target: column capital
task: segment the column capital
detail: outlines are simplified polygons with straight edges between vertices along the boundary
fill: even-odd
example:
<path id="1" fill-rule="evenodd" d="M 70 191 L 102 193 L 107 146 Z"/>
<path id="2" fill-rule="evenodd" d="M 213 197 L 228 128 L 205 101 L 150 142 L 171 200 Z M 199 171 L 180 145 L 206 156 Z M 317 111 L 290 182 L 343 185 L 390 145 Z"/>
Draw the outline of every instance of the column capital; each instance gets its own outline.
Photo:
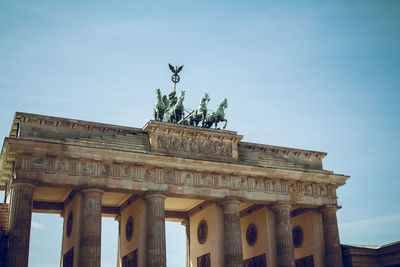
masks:
<path id="1" fill-rule="evenodd" d="M 11 188 L 24 187 L 28 187 L 35 188 L 37 183 L 33 181 L 27 180 L 14 179 L 11 184 L 10 187 Z"/>
<path id="2" fill-rule="evenodd" d="M 190 220 L 189 219 L 185 219 L 181 221 L 181 225 L 185 226 L 185 227 L 190 225 Z"/>
<path id="3" fill-rule="evenodd" d="M 342 208 L 341 206 L 333 205 L 323 205 L 325 206 L 321 206 L 318 210 L 322 213 L 331 212 L 338 212 L 336 211 Z"/>
<path id="4" fill-rule="evenodd" d="M 220 205 L 224 206 L 232 204 L 236 205 L 240 205 L 243 202 L 242 199 L 238 198 L 228 197 L 230 198 L 221 199 L 223 200 L 219 201 Z"/>
<path id="5" fill-rule="evenodd" d="M 116 215 L 118 216 L 115 216 L 114 220 L 120 222 L 121 222 L 121 215 Z"/>
<path id="6" fill-rule="evenodd" d="M 274 210 L 284 208 L 290 209 L 293 205 L 294 207 L 295 202 L 289 201 L 279 201 L 272 203 L 269 207 Z"/>
<path id="7" fill-rule="evenodd" d="M 145 193 L 144 198 L 146 199 L 157 198 L 161 198 L 165 199 L 167 197 L 165 192 L 159 191 L 147 191 L 149 192 Z"/>
<path id="8" fill-rule="evenodd" d="M 102 194 L 104 193 L 104 190 L 96 187 L 82 187 L 80 190 L 81 193 L 86 194 L 84 193 L 96 192 Z"/>

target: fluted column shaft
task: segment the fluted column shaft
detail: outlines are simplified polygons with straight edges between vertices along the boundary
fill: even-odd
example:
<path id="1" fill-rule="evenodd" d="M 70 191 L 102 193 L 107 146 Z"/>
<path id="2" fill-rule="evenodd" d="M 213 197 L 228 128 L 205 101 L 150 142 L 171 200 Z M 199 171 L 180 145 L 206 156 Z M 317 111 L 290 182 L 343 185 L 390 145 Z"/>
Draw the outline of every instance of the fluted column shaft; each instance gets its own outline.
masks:
<path id="1" fill-rule="evenodd" d="M 342 267 L 343 265 L 339 235 L 338 228 L 337 219 L 336 215 L 337 207 L 335 206 L 328 206 L 321 209 L 322 218 L 323 224 L 323 228 L 325 244 L 325 267 Z"/>
<path id="2" fill-rule="evenodd" d="M 240 223 L 240 216 L 239 209 L 240 201 L 236 200 L 226 200 L 221 203 L 223 209 L 224 225 L 224 267 L 243 267 L 243 260 L 242 243 Z"/>
<path id="3" fill-rule="evenodd" d="M 275 213 L 276 238 L 278 265 L 281 267 L 295 267 L 294 244 L 293 246 L 292 228 L 290 222 L 290 211 L 291 205 L 287 203 L 278 203 L 272 206 Z"/>
<path id="4" fill-rule="evenodd" d="M 9 211 L 9 221 L 8 225 L 9 229 L 8 254 L 8 266 L 13 267 L 11 266 L 28 267 L 30 233 L 32 213 L 32 203 L 33 199 L 34 185 L 26 182 L 14 182 L 11 186 L 11 197 Z"/>
<path id="5" fill-rule="evenodd" d="M 147 253 L 146 257 L 147 267 L 166 267 L 166 252 L 165 229 L 165 214 L 164 201 L 166 197 L 165 195 L 158 193 L 148 193 L 145 197 L 147 204 Z"/>
<path id="6" fill-rule="evenodd" d="M 79 264 L 80 267 L 99 267 L 101 264 L 101 230 L 102 208 L 102 195 L 105 191 L 95 188 L 88 189 L 81 190 L 82 196 L 82 217 L 81 234 L 80 241 Z"/>

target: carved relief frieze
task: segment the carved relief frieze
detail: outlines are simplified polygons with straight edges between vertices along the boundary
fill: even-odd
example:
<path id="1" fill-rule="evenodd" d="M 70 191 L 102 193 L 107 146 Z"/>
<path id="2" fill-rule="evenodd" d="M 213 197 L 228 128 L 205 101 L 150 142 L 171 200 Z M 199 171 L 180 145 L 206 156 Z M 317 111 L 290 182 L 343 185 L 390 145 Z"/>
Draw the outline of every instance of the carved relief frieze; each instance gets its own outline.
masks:
<path id="1" fill-rule="evenodd" d="M 213 186 L 213 178 L 211 174 L 205 173 L 201 173 L 199 176 L 199 181 L 198 183 L 200 186 L 204 186 L 211 187 Z"/>
<path id="2" fill-rule="evenodd" d="M 280 180 L 272 180 L 271 182 L 271 186 L 270 190 L 274 192 L 282 192 L 282 185 Z"/>
<path id="3" fill-rule="evenodd" d="M 70 172 L 70 165 L 68 160 L 64 159 L 56 159 L 55 162 L 55 166 L 54 170 L 57 172 Z"/>
<path id="4" fill-rule="evenodd" d="M 219 177 L 219 185 L 220 187 L 231 188 L 232 186 L 232 180 L 230 176 L 226 175 L 222 175 L 220 176 Z"/>
<path id="5" fill-rule="evenodd" d="M 113 176 L 112 168 L 112 164 L 102 164 L 100 168 L 100 176 L 104 176 L 106 177 Z"/>
<path id="6" fill-rule="evenodd" d="M 136 177 L 137 179 L 138 175 L 136 174 L 136 170 L 133 166 L 127 165 L 123 166 L 122 165 L 121 176 L 125 178 L 132 178 Z"/>
<path id="7" fill-rule="evenodd" d="M 255 189 L 258 191 L 265 191 L 266 186 L 265 183 L 264 178 L 256 178 L 255 181 Z"/>
<path id="8" fill-rule="evenodd" d="M 36 170 L 45 170 L 46 168 L 46 162 L 45 158 L 41 157 L 32 157 L 30 161 L 30 163 L 31 169 Z"/>
<path id="9" fill-rule="evenodd" d="M 122 169 L 121 176 L 124 177 L 132 177 L 133 175 L 133 168 L 131 166 L 127 165 L 125 166 L 123 166 Z"/>
<path id="10" fill-rule="evenodd" d="M 94 170 L 93 165 L 93 163 L 88 161 L 79 161 L 77 167 L 77 172 L 80 174 L 93 174 Z"/>
<path id="11" fill-rule="evenodd" d="M 241 177 L 237 177 L 235 178 L 236 184 L 236 188 L 239 189 L 248 189 L 248 181 L 247 177 L 243 177 L 245 176 Z"/>
<path id="12" fill-rule="evenodd" d="M 140 168 L 141 172 L 140 178 L 143 180 L 154 181 L 156 178 L 156 173 L 155 169 L 150 168 L 146 167 L 142 167 L 144 168 Z"/>
<path id="13" fill-rule="evenodd" d="M 174 170 L 163 170 L 161 173 L 162 181 L 166 183 L 176 183 L 176 179 L 175 172 Z"/>
<path id="14" fill-rule="evenodd" d="M 221 156 L 228 157 L 232 157 L 232 145 L 233 144 L 215 140 L 210 140 L 197 138 L 193 138 L 180 136 L 158 135 L 157 138 L 157 147 L 164 150 L 176 152 L 191 153 L 208 154 Z"/>
<path id="15" fill-rule="evenodd" d="M 182 184 L 186 185 L 190 185 L 194 184 L 194 174 L 190 172 L 181 172 L 180 175 L 180 179 Z"/>
<path id="16" fill-rule="evenodd" d="M 303 192 L 302 192 L 304 195 L 309 196 L 313 195 L 313 189 L 312 185 L 313 184 L 307 183 L 303 185 Z"/>
<path id="17" fill-rule="evenodd" d="M 328 187 L 326 185 L 322 185 L 320 186 L 319 195 L 324 197 L 327 196 L 328 196 Z"/>
<path id="18" fill-rule="evenodd" d="M 137 165 L 126 163 L 105 163 L 98 161 L 94 161 L 79 159 L 72 159 L 24 155 L 22 158 L 22 168 L 31 170 L 61 173 L 68 173 L 78 175 L 109 177 L 117 177 L 138 180 L 151 181 L 151 182 L 194 186 L 198 187 L 221 188 L 235 190 L 248 190 L 278 194 L 290 194 L 303 196 L 336 199 L 336 187 L 331 184 L 323 184 L 294 180 L 252 176 L 252 177 L 214 172 L 204 172 L 185 170 L 178 170 L 171 168 L 166 168 Z"/>
<path id="19" fill-rule="evenodd" d="M 297 186 L 295 182 L 289 181 L 287 187 L 287 193 L 292 194 L 297 194 L 298 190 Z"/>

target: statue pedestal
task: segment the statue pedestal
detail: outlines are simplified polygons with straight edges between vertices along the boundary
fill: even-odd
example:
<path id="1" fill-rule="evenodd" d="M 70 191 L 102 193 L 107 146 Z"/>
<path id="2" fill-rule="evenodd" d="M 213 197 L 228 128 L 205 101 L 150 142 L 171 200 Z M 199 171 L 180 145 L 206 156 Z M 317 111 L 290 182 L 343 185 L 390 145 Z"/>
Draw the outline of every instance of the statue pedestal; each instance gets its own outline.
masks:
<path id="1" fill-rule="evenodd" d="M 144 131 L 148 133 L 152 152 L 157 152 L 191 157 L 211 159 L 230 160 L 234 161 L 238 160 L 238 144 L 243 137 L 232 131 L 218 130 L 192 126 L 169 123 L 151 120 L 147 123 L 143 129 Z"/>

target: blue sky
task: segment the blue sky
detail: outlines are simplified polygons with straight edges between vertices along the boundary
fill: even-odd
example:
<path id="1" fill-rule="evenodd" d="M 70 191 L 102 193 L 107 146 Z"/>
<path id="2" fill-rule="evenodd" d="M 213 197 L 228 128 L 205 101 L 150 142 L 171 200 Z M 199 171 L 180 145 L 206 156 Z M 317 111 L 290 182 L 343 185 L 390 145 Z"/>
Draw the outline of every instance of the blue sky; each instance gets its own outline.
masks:
<path id="1" fill-rule="evenodd" d="M 156 87 L 168 94 L 172 87 L 167 63 L 185 65 L 178 88 L 186 90 L 185 107 L 196 108 L 203 92 L 207 91 L 212 99 L 208 107 L 213 109 L 222 98 L 228 97 L 228 129 L 244 135 L 244 141 L 322 151 L 329 153 L 323 161 L 325 169 L 352 176 L 346 185 L 338 190 L 339 202 L 343 207 L 338 213 L 341 242 L 348 244 L 383 244 L 400 240 L 400 193 L 399 157 L 400 73 L 400 1 L 394 1 L 249 1 L 146 1 L 8 1 L 0 0 L 0 139 L 8 135 L 14 112 L 19 111 L 137 127 L 141 127 L 151 119 Z M 31 239 L 30 266 L 59 266 L 61 218 L 57 215 L 34 214 Z M 184 229 L 177 224 L 168 224 L 168 262 L 169 266 L 184 266 Z M 108 218 L 103 220 L 103 266 L 114 266 L 116 254 L 116 223 Z"/>

